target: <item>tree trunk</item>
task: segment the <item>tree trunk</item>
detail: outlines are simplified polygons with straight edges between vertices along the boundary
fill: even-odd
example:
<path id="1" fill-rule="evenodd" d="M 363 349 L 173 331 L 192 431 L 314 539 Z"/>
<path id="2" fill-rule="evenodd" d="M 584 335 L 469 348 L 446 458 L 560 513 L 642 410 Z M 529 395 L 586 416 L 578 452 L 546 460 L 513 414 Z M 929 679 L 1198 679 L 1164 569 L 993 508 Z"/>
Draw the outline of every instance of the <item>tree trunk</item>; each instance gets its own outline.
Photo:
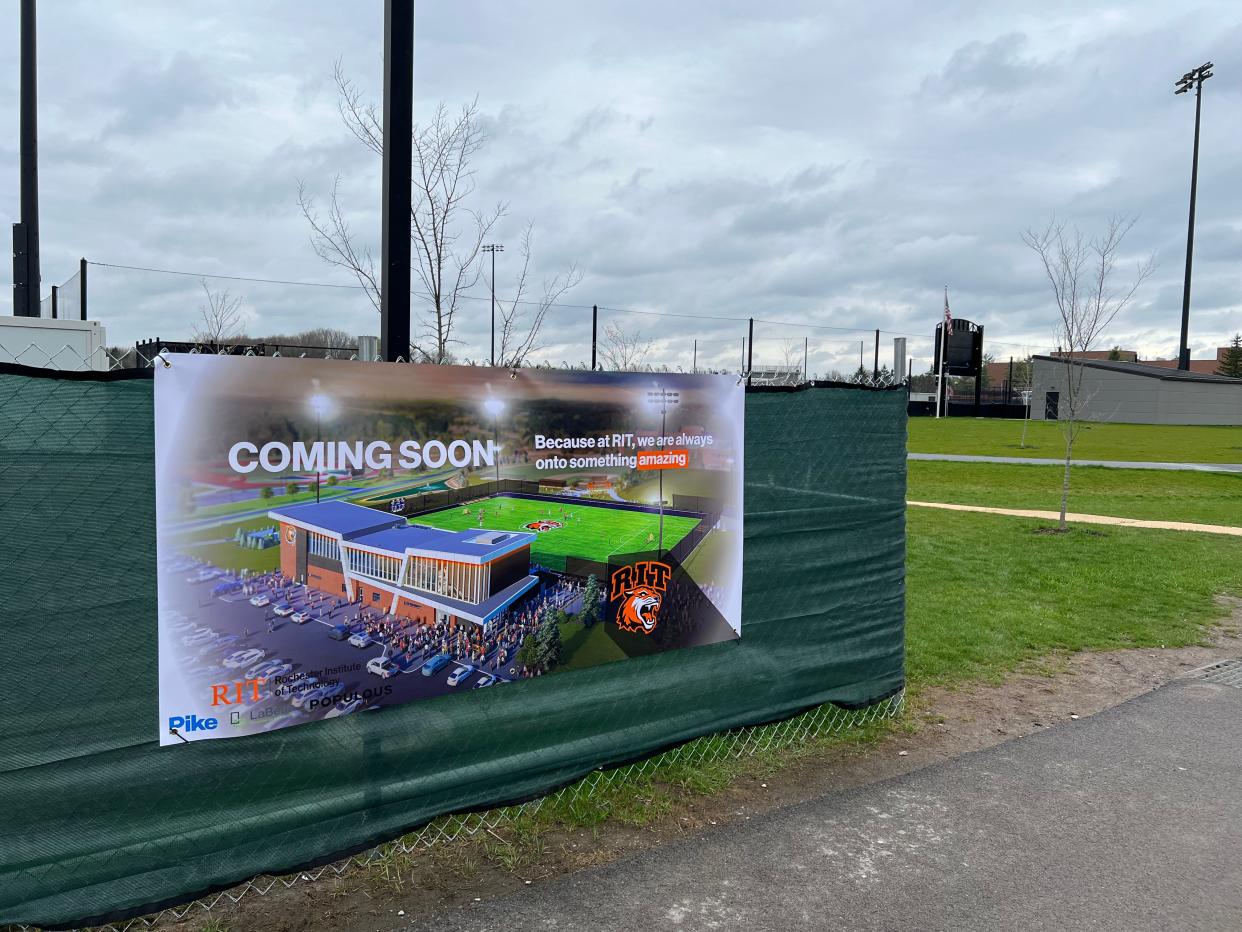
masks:
<path id="1" fill-rule="evenodd" d="M 1066 439 L 1065 465 L 1063 479 L 1059 526 L 1062 531 L 1067 529 L 1066 517 L 1070 482 L 1071 458 L 1073 441 L 1072 434 L 1067 434 Z"/>
<path id="2" fill-rule="evenodd" d="M 1025 449 L 1025 441 L 1027 433 L 1027 427 L 1029 422 L 1030 408 L 1028 403 L 1024 416 L 1022 436 L 1020 444 L 1020 448 Z"/>

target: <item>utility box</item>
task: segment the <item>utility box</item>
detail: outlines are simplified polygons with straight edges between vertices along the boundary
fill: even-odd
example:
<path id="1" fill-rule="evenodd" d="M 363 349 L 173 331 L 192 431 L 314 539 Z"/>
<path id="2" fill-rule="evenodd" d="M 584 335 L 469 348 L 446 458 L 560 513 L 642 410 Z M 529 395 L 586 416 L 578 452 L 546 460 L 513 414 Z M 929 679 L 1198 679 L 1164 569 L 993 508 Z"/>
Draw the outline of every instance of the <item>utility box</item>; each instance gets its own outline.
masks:
<path id="1" fill-rule="evenodd" d="M 0 362 L 11 363 L 40 368 L 76 371 L 107 371 L 112 367 L 107 353 L 105 329 L 101 322 L 94 320 L 66 320 L 24 317 L 0 317 Z"/>

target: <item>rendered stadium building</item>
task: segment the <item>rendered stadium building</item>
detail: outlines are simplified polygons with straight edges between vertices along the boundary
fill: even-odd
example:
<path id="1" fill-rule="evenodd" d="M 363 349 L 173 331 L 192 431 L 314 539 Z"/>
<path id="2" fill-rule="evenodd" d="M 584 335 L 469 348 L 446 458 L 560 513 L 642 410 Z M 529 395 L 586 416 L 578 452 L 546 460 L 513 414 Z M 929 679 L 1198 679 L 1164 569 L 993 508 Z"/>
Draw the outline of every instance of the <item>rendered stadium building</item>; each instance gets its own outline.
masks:
<path id="1" fill-rule="evenodd" d="M 370 508 L 336 501 L 282 507 L 268 512 L 280 527 L 281 571 L 286 576 L 321 591 L 423 623 L 455 619 L 485 626 L 540 582 L 530 571 L 530 549 L 534 533 L 475 530 L 453 531 L 407 524 L 405 520 Z"/>

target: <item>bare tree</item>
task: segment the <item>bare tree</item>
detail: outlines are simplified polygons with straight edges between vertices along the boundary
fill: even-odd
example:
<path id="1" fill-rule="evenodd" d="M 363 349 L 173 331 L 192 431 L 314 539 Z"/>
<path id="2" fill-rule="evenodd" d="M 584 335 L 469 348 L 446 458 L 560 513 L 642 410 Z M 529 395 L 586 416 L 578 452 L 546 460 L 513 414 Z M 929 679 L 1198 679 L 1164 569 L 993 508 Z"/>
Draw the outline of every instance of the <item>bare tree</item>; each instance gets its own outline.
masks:
<path id="1" fill-rule="evenodd" d="M 1065 458 L 1059 528 L 1065 531 L 1073 448 L 1091 393 L 1083 389 L 1084 358 L 1116 317 L 1130 302 L 1140 285 L 1154 270 L 1154 257 L 1138 262 L 1133 278 L 1120 286 L 1114 285 L 1113 278 L 1122 243 L 1134 224 L 1134 219 L 1113 216 L 1100 236 L 1086 240 L 1077 228 L 1071 229 L 1053 219 L 1041 233 L 1029 229 L 1022 235 L 1023 243 L 1038 256 L 1052 291 L 1059 317 L 1056 327 L 1056 340 L 1065 350 L 1065 388 L 1060 420 L 1065 444 Z"/>
<path id="2" fill-rule="evenodd" d="M 640 330 L 629 333 L 616 324 L 609 322 L 604 327 L 603 340 L 598 350 L 606 368 L 616 371 L 635 371 L 654 349 L 655 339 L 645 338 Z"/>
<path id="3" fill-rule="evenodd" d="M 1014 374 L 1013 384 L 1010 391 L 1015 390 L 1022 396 L 1025 407 L 1024 413 L 1022 434 L 1019 447 L 1025 449 L 1026 445 L 1027 430 L 1030 418 L 1030 404 L 1033 391 L 1033 367 L 1031 358 L 1027 356 L 1015 364 L 1013 368 Z"/>
<path id="4" fill-rule="evenodd" d="M 217 344 L 238 338 L 242 317 L 240 310 L 242 298 L 231 296 L 228 290 L 220 291 L 212 291 L 205 280 L 200 280 L 207 302 L 199 307 L 200 322 L 192 331 L 192 338 L 195 342 Z"/>
<path id="5" fill-rule="evenodd" d="M 533 238 L 533 223 L 528 222 L 521 239 L 521 267 L 513 297 L 498 301 L 500 338 L 497 365 L 509 368 L 518 368 L 524 365 L 532 354 L 542 348 L 538 340 L 547 312 L 566 292 L 581 282 L 584 273 L 573 263 L 565 273 L 543 280 L 539 299 L 527 301 Z"/>
<path id="6" fill-rule="evenodd" d="M 414 266 L 427 306 L 410 351 L 412 357 L 435 363 L 452 362 L 457 315 L 465 298 L 481 279 L 481 247 L 507 208 L 502 202 L 483 212 L 467 204 L 475 189 L 473 158 L 483 147 L 487 138 L 479 123 L 477 99 L 454 113 L 442 102 L 426 125 L 416 126 L 413 135 L 413 200 L 410 225 Z M 303 182 L 299 183 L 298 202 L 311 231 L 311 245 L 322 260 L 349 271 L 364 289 L 374 307 L 380 307 L 380 280 L 370 248 L 359 244 L 341 205 L 339 177 L 328 199 L 327 210 L 321 213 Z M 334 69 L 340 117 L 355 138 L 378 156 L 383 153 L 383 115 L 344 72 L 338 60 Z M 508 314 L 510 354 L 525 360 L 535 345 L 544 314 L 534 313 L 527 324 L 519 325 L 517 314 Z M 549 304 L 582 278 L 573 266 L 568 272 L 544 284 L 545 295 L 554 295 Z M 527 252 L 520 288 L 525 291 L 530 256 Z M 523 239 L 524 247 L 530 247 L 528 234 Z"/>

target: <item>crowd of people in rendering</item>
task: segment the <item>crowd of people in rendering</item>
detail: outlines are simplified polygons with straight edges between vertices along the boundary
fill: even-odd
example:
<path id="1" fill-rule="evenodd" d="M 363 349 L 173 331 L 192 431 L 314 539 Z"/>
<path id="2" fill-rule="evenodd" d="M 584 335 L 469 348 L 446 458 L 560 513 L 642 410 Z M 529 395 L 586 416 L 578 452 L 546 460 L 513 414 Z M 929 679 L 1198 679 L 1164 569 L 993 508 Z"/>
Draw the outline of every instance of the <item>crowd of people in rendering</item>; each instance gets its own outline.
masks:
<path id="1" fill-rule="evenodd" d="M 320 619 L 348 626 L 351 633 L 365 632 L 375 642 L 384 645 L 387 654 L 407 668 L 436 654 L 447 653 L 454 659 L 494 673 L 515 677 L 529 675 L 514 659 L 526 638 L 538 632 L 545 620 L 559 609 L 573 612 L 580 609 L 584 590 L 583 582 L 566 576 L 545 585 L 535 594 L 484 626 L 440 620 L 430 623 L 404 618 L 303 585 L 277 571 L 246 576 L 242 581 L 241 595 L 248 597 L 262 593 L 275 603 L 286 602 L 310 611 Z"/>

